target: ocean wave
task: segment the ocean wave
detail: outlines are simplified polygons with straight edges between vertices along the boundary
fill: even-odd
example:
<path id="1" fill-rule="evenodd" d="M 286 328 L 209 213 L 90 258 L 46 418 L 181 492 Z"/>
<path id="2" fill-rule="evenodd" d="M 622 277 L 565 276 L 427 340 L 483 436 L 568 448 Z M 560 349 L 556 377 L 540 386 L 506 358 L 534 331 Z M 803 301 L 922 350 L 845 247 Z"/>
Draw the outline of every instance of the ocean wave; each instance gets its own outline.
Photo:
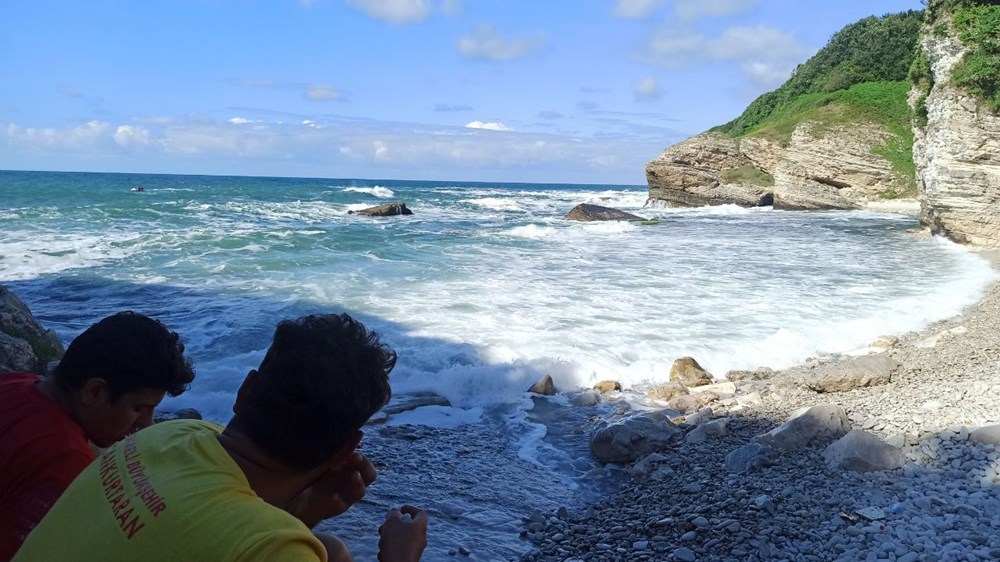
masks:
<path id="1" fill-rule="evenodd" d="M 342 190 L 345 192 L 349 192 L 362 193 L 385 199 L 395 197 L 395 192 L 388 188 L 381 186 L 375 186 L 373 187 L 347 187 Z"/>

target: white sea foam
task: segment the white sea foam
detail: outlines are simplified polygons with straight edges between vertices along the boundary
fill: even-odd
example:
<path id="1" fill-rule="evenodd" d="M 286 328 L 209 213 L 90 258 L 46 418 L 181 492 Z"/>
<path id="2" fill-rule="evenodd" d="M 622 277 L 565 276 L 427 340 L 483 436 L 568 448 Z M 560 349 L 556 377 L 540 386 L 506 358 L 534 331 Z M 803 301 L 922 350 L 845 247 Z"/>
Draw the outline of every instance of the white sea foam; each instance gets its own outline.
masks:
<path id="1" fill-rule="evenodd" d="M 466 200 L 466 202 L 489 210 L 500 211 L 522 211 L 523 207 L 520 202 L 512 198 L 484 197 Z"/>
<path id="2" fill-rule="evenodd" d="M 349 192 L 362 193 L 372 195 L 378 198 L 391 198 L 395 197 L 395 192 L 388 188 L 381 186 L 375 186 L 373 187 L 347 187 L 342 190 L 345 192 Z"/>

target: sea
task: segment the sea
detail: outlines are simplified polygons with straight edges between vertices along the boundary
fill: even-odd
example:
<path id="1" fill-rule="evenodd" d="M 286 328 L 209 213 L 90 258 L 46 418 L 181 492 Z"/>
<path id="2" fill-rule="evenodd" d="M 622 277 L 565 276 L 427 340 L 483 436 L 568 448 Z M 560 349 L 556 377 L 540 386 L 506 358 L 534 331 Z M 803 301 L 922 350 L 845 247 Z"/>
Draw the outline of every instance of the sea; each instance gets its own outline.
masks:
<path id="1" fill-rule="evenodd" d="M 782 368 L 825 354 L 861 352 L 876 336 L 906 333 L 958 313 L 998 277 L 986 260 L 946 240 L 920 234 L 917 220 L 911 216 L 859 211 L 798 212 L 739 207 L 671 208 L 648 206 L 645 186 L 0 171 L 0 282 L 21 297 L 40 321 L 67 342 L 98 319 L 120 310 L 136 310 L 157 318 L 181 334 L 198 376 L 185 395 L 166 399 L 160 409 L 196 408 L 207 420 L 228 421 L 235 392 L 246 373 L 259 364 L 278 320 L 314 313 L 347 312 L 378 332 L 400 357 L 391 379 L 395 396 L 432 391 L 451 404 L 420 407 L 368 426 L 361 447 L 381 473 L 363 501 L 342 516 L 323 523 L 320 528 L 339 534 L 359 559 L 375 559 L 380 521 L 386 509 L 408 503 L 425 508 L 432 516 L 425 559 L 516 560 L 532 547 L 521 535 L 526 515 L 578 510 L 616 490 L 627 479 L 617 467 L 594 464 L 588 453 L 588 432 L 620 402 L 575 406 L 573 397 L 600 380 L 618 380 L 637 397 L 650 385 L 667 380 L 673 360 L 689 355 L 719 378 L 731 369 Z M 612 207 L 644 217 L 642 222 L 576 222 L 563 217 L 580 202 Z M 404 201 L 414 214 L 374 219 L 349 212 L 394 201 Z M 560 393 L 552 398 L 530 395 L 526 389 L 548 374 Z"/>

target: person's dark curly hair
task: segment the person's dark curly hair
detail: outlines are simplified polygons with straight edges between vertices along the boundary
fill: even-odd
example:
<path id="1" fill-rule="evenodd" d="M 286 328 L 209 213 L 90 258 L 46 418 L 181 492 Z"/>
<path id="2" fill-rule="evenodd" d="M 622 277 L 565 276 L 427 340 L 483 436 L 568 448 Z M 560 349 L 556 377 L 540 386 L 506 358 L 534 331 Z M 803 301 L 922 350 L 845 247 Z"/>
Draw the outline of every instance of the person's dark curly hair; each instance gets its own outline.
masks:
<path id="1" fill-rule="evenodd" d="M 244 399 L 231 424 L 278 461 L 297 469 L 307 470 L 315 468 L 327 461 L 354 436 L 370 417 L 387 403 L 391 395 L 388 377 L 396 362 L 396 353 L 381 343 L 377 334 L 346 314 L 308 316 L 278 323 L 272 343 L 258 370 L 258 376 L 251 392 Z"/>
<path id="2" fill-rule="evenodd" d="M 190 361 L 184 354 L 184 347 L 177 333 L 168 330 L 163 324 L 140 313 L 124 311 L 105 318 L 87 329 L 73 340 L 51 375 L 62 389 L 71 392 L 79 390 L 88 379 L 99 378 L 106 380 L 113 401 L 125 394 L 147 389 L 161 389 L 172 397 L 182 394 L 194 378 L 195 374 Z"/>

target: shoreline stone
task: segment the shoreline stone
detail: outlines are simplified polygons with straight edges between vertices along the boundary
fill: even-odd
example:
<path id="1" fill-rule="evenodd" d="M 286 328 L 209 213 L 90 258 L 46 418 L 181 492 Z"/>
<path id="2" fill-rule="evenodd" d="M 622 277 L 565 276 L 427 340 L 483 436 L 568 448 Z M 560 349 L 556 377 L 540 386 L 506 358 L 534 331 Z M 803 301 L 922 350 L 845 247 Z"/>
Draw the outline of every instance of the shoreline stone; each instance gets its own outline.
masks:
<path id="1" fill-rule="evenodd" d="M 809 377 L 854 361 L 851 356 L 834 356 L 760 376 L 736 376 L 734 398 L 712 401 L 712 408 L 682 421 L 687 435 L 646 453 L 639 464 L 624 467 L 632 479 L 615 494 L 570 513 L 558 528 L 545 524 L 528 536 L 535 548 L 522 561 L 588 560 L 679 560 L 675 553 L 694 560 L 801 560 L 805 561 L 902 560 L 1000 560 L 1000 533 L 994 532 L 1000 520 L 1000 387 L 995 381 L 1000 369 L 1000 284 L 991 285 L 980 300 L 955 317 L 934 323 L 917 332 L 898 335 L 874 357 L 884 364 L 897 363 L 889 383 L 819 394 L 801 384 Z M 777 431 L 793 413 L 823 405 L 830 411 L 828 432 L 787 451 L 754 440 L 758 436 L 798 432 Z M 725 433 L 701 440 L 698 428 L 724 418 Z M 871 464 L 863 452 L 869 445 L 886 465 Z M 837 452 L 856 440 L 862 443 L 849 455 Z M 997 264 L 1000 251 L 981 254 Z M 837 433 L 852 437 L 831 441 Z"/>

